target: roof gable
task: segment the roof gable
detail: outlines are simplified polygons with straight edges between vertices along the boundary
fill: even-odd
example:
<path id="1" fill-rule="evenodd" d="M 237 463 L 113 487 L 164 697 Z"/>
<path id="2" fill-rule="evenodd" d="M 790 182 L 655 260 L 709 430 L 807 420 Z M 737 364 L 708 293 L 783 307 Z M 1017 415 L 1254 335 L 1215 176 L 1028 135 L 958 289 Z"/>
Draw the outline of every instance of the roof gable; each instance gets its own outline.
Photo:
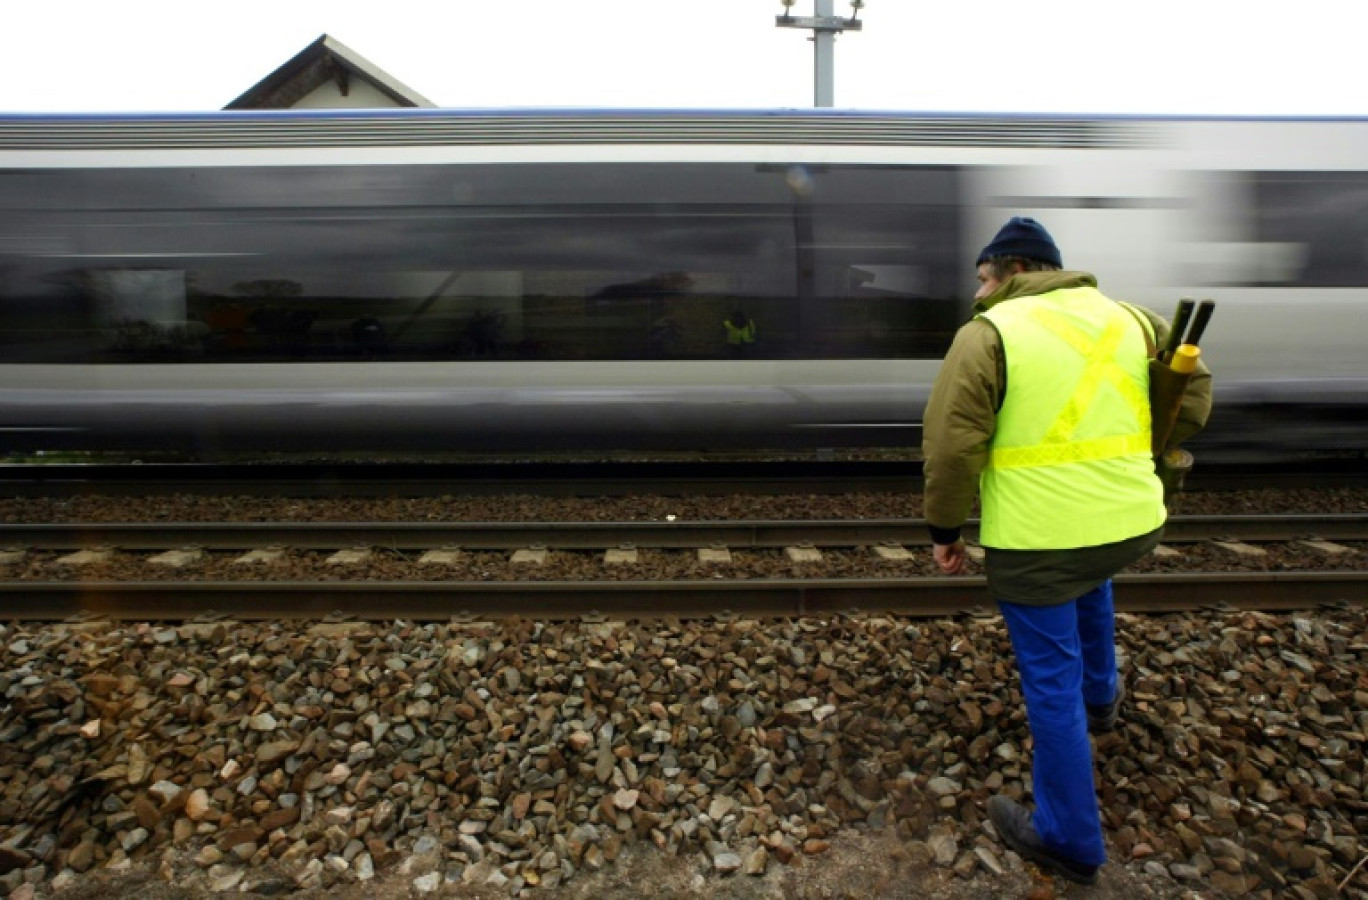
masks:
<path id="1" fill-rule="evenodd" d="M 435 107 L 434 103 L 411 89 L 338 41 L 324 34 L 257 84 L 224 107 L 229 110 L 256 109 L 282 109 L 295 107 L 312 94 L 331 83 L 345 98 L 357 93 L 357 108 L 375 105 L 362 99 L 379 95 L 398 107 Z M 336 105 L 345 106 L 350 105 L 344 102 Z"/>

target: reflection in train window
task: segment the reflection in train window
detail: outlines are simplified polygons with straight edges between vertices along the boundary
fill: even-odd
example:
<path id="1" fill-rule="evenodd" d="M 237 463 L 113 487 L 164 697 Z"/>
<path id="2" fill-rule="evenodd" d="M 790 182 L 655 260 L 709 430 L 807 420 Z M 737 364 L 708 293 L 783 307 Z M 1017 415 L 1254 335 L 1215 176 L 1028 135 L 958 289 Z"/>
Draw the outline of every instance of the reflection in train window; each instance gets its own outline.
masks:
<path id="1" fill-rule="evenodd" d="M 725 319 L 741 311 L 756 325 L 747 353 L 760 358 L 937 358 L 945 352 L 962 310 L 958 171 L 952 167 L 760 166 L 737 164 L 596 164 L 46 170 L 0 180 L 0 208 L 7 232 L 27 239 L 0 242 L 0 347 L 9 361 L 136 361 L 505 360 L 714 359 L 729 355 Z"/>

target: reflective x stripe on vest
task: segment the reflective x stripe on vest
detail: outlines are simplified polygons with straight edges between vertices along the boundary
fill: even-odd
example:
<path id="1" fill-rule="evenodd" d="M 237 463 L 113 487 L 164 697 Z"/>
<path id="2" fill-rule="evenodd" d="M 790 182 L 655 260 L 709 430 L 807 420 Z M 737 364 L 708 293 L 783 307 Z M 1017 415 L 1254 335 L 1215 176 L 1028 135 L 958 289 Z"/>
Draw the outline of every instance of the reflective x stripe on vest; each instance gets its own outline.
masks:
<path id="1" fill-rule="evenodd" d="M 1086 359 L 1086 364 L 1076 387 L 1039 443 L 1031 446 L 992 448 L 988 465 L 998 468 L 1051 465 L 1111 458 L 1148 451 L 1150 442 L 1150 412 L 1148 399 L 1143 389 L 1116 364 L 1115 356 L 1128 323 L 1114 316 L 1096 342 L 1081 332 L 1065 317 L 1048 308 L 1036 307 L 1029 312 L 1030 317 L 1048 331 L 1061 339 Z M 1140 430 L 1129 434 L 1074 440 L 1084 413 L 1094 401 L 1099 387 L 1104 381 L 1116 388 L 1134 415 Z"/>

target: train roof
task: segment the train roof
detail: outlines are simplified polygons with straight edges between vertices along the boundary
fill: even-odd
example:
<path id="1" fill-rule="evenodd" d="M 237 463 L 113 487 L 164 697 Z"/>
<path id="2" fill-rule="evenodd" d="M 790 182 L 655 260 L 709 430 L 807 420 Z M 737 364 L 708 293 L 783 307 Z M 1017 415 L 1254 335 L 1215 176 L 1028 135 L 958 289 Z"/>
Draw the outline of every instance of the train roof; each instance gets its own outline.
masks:
<path id="1" fill-rule="evenodd" d="M 1146 146 L 1152 141 L 1145 128 L 1184 122 L 1366 122 L 1368 117 L 1236 117 L 1091 115 L 1085 114 L 923 112 L 836 109 L 478 108 L 410 108 L 375 110 L 243 110 L 154 113 L 0 113 L 0 151 L 281 148 L 594 144 L 835 145 L 1009 148 L 1089 148 Z"/>
<path id="2" fill-rule="evenodd" d="M 412 120 L 466 118 L 491 119 L 522 119 L 553 118 L 586 121 L 623 118 L 647 120 L 674 119 L 707 120 L 734 120 L 752 118 L 775 118 L 809 120 L 914 120 L 937 119 L 967 121 L 988 119 L 1080 121 L 1155 122 L 1181 121 L 1292 122 L 1308 121 L 1321 122 L 1368 121 L 1368 115 L 1293 114 L 1267 115 L 1233 114 L 1145 114 L 1089 112 L 888 110 L 847 108 L 564 107 L 427 107 L 419 108 L 335 109 L 234 109 L 199 111 L 100 111 L 0 112 L 0 122 L 61 124 L 140 121 L 155 122 L 221 122 L 251 120 L 271 121 L 306 120 Z"/>

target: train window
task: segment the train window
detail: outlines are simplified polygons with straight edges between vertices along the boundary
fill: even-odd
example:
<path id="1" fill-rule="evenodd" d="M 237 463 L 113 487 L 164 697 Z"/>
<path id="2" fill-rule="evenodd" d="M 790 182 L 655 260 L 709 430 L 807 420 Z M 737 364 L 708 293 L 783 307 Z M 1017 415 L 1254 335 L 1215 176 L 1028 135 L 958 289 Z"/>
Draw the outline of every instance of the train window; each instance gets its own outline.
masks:
<path id="1" fill-rule="evenodd" d="M 940 357 L 962 317 L 958 171 L 951 167 L 584 163 L 536 165 L 274 167 L 54 170 L 0 175 L 0 347 L 10 361 L 317 361 L 339 359 L 710 359 L 730 356 L 868 358 Z M 753 341 L 732 342 L 724 322 L 740 312 L 754 324 Z"/>
<path id="2" fill-rule="evenodd" d="M 1297 247 L 1297 266 L 1287 267 L 1290 273 L 1278 283 L 1312 287 L 1368 287 L 1368 172 L 1320 171 L 1314 172 L 1258 172 L 1252 174 L 1258 243 Z"/>

